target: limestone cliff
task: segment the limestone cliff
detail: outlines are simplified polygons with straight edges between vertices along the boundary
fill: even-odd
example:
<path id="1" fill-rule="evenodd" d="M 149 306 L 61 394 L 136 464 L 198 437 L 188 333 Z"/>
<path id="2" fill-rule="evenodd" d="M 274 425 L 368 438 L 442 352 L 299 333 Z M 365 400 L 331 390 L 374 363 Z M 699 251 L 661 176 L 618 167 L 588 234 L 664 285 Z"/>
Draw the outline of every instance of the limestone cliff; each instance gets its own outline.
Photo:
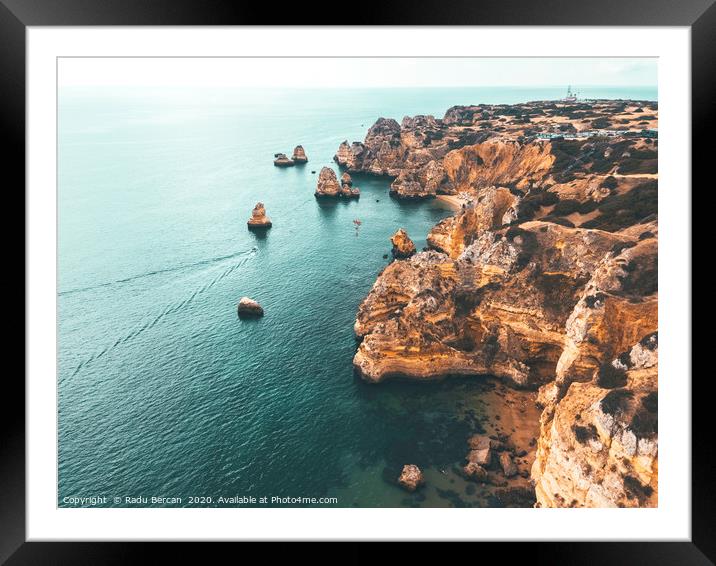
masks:
<path id="1" fill-rule="evenodd" d="M 601 368 L 595 378 L 588 382 L 572 383 L 560 401 L 547 400 L 541 419 L 541 434 L 532 470 L 538 505 L 551 507 L 574 506 L 598 507 L 657 506 L 658 480 L 658 396 L 657 392 L 658 348 L 656 332 L 646 335 L 632 347 Z"/>
<path id="2" fill-rule="evenodd" d="M 333 160 L 349 171 L 392 177 L 391 195 L 400 198 L 429 198 L 439 194 L 453 194 L 492 185 L 506 186 L 523 193 L 536 186 L 573 180 L 583 174 L 604 175 L 611 169 L 623 175 L 656 173 L 655 140 L 642 133 L 656 127 L 655 103 L 601 100 L 590 103 L 567 104 L 536 102 L 514 105 L 485 105 L 450 108 L 442 119 L 431 116 L 404 117 L 400 124 L 394 119 L 380 117 L 368 131 L 363 142 L 341 142 Z M 605 138 L 604 132 L 609 131 L 612 139 Z M 549 173 L 557 173 L 557 178 L 550 178 Z M 654 111 L 645 115 L 644 110 Z"/>
<path id="3" fill-rule="evenodd" d="M 514 227 L 505 227 L 495 231 L 485 230 L 454 259 L 446 254 L 433 251 L 420 253 L 406 262 L 397 262 L 387 266 L 359 309 L 355 329 L 358 336 L 363 337 L 354 362 L 361 375 L 369 381 L 379 381 L 392 376 L 431 378 L 457 374 L 481 375 L 490 374 L 507 379 L 517 386 L 536 386 L 553 379 L 562 352 L 567 321 L 592 272 L 611 249 L 628 241 L 624 236 L 593 230 L 572 229 L 552 223 L 533 221 Z M 474 212 L 466 211 L 459 222 Z"/>
<path id="4" fill-rule="evenodd" d="M 427 241 L 430 247 L 448 254 L 451 258 L 457 258 L 482 232 L 499 228 L 510 223 L 516 216 L 516 209 L 520 199 L 508 189 L 503 187 L 490 187 L 481 192 L 481 198 L 473 205 L 457 216 L 448 217 L 436 225 L 428 234 Z"/>
<path id="5" fill-rule="evenodd" d="M 548 103 L 450 108 L 442 120 L 422 116 L 396 121 L 380 119 L 361 143 L 341 144 L 335 160 L 349 170 L 392 175 L 391 195 L 416 199 L 443 193 L 459 193 L 467 199 L 462 211 L 438 223 L 427 236 L 429 250 L 386 266 L 358 310 L 354 330 L 360 342 L 354 360 L 355 371 L 370 383 L 396 377 L 424 380 L 453 376 L 495 375 L 515 387 L 539 389 L 540 432 L 531 474 L 538 506 L 653 506 L 657 504 L 658 450 L 657 404 L 658 244 L 656 158 L 658 142 L 644 131 L 591 134 L 592 122 L 643 126 L 634 109 L 647 105 L 625 101 L 599 101 L 584 108 Z M 546 140 L 535 134 L 555 130 L 566 133 Z"/>

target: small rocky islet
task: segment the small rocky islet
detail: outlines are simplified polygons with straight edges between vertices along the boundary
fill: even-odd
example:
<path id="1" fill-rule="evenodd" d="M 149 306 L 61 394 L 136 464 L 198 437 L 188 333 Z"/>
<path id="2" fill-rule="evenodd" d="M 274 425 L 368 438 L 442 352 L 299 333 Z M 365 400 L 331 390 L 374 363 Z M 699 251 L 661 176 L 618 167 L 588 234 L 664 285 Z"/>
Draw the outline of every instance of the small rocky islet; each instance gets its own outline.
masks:
<path id="1" fill-rule="evenodd" d="M 326 198 L 346 198 L 351 199 L 360 197 L 360 190 L 354 186 L 350 175 L 346 172 L 342 175 L 340 183 L 335 172 L 331 167 L 323 167 L 320 171 L 314 196 L 319 199 Z"/>
<path id="2" fill-rule="evenodd" d="M 274 154 L 274 166 L 279 167 L 291 167 L 295 165 L 301 165 L 307 163 L 308 159 L 304 149 L 301 145 L 297 145 L 294 149 L 291 159 L 284 153 L 278 153 Z"/>
<path id="3" fill-rule="evenodd" d="M 424 484 L 424 479 L 423 474 L 419 467 L 413 464 L 406 464 L 403 468 L 397 481 L 405 490 L 412 492 L 416 490 Z"/>
<path id="4" fill-rule="evenodd" d="M 272 224 L 271 219 L 266 214 L 265 206 L 262 202 L 258 202 L 252 210 L 252 215 L 247 222 L 248 230 L 259 230 L 271 228 Z"/>
<path id="5" fill-rule="evenodd" d="M 415 245 L 403 228 L 399 228 L 391 237 L 390 240 L 392 244 L 391 252 L 393 257 L 397 259 L 405 259 L 416 253 L 416 249 Z"/>
<path id="6" fill-rule="evenodd" d="M 242 297 L 239 302 L 237 308 L 237 313 L 240 318 L 258 318 L 264 315 L 263 307 L 256 301 L 248 297 Z"/>
<path id="7" fill-rule="evenodd" d="M 390 196 L 405 199 L 445 198 L 461 204 L 456 214 L 439 222 L 427 235 L 428 250 L 419 253 L 403 228 L 391 236 L 393 261 L 382 271 L 358 310 L 354 327 L 359 344 L 353 362 L 356 374 L 372 384 L 396 377 L 421 380 L 458 376 L 494 376 L 516 392 L 527 391 L 541 416 L 533 422 L 538 434 L 518 449 L 512 440 L 520 429 L 467 437 L 466 459 L 457 469 L 464 480 L 492 488 L 491 495 L 504 503 L 542 507 L 656 507 L 658 500 L 658 316 L 657 104 L 651 101 L 599 100 L 594 101 L 548 101 L 511 105 L 454 106 L 441 119 L 430 116 L 405 117 L 401 123 L 381 117 L 368 131 L 363 142 L 341 143 L 333 159 L 344 172 L 340 180 L 330 167 L 321 168 L 315 193 L 316 198 L 353 198 L 361 193 L 352 186 L 351 173 L 378 175 L 391 180 Z M 416 464 L 407 463 L 391 480 L 411 492 L 430 484 Z M 453 492 L 437 489 L 443 498 L 455 498 Z"/>

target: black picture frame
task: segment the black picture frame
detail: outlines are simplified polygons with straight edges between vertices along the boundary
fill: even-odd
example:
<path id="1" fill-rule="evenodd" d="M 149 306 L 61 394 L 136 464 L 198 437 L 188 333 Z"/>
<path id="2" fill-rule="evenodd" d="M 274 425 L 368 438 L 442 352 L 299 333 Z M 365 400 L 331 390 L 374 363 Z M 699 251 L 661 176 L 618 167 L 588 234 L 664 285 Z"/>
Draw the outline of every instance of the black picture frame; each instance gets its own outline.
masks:
<path id="1" fill-rule="evenodd" d="M 358 6 L 354 13 L 343 14 L 322 8 L 327 25 L 434 25 L 687 26 L 691 28 L 692 114 L 692 179 L 706 179 L 713 128 L 716 96 L 716 5 L 713 0 L 610 0 L 591 1 L 547 0 L 536 2 L 525 0 L 480 1 L 403 0 Z M 316 25 L 309 6 L 303 15 L 296 10 L 297 4 L 253 3 L 250 7 L 226 0 L 0 0 L 0 130 L 5 141 L 5 196 L 20 199 L 25 181 L 25 35 L 27 26 L 208 25 Z M 195 556 L 203 563 L 212 563 L 212 553 L 227 551 L 223 547 L 153 543 L 25 542 L 25 388 L 19 372 L 6 371 L 3 381 L 4 405 L 0 415 L 0 564 L 129 564 L 159 555 L 165 563 L 177 552 L 184 561 Z M 707 378 L 692 380 L 692 537 L 690 542 L 490 543 L 511 545 L 503 550 L 510 559 L 553 564 L 712 564 L 716 562 L 715 469 Z M 369 544 L 336 553 L 355 561 L 372 560 L 377 552 Z M 295 559 L 306 553 L 316 560 L 315 550 L 271 550 Z M 18 235 L 5 221 L 7 248 L 20 249 L 12 245 Z M 24 198 L 13 207 L 6 204 L 6 219 L 24 209 Z M 401 550 L 401 560 L 411 559 L 411 553 L 423 553 L 422 547 Z M 593 534 L 585 531 L 585 540 Z"/>

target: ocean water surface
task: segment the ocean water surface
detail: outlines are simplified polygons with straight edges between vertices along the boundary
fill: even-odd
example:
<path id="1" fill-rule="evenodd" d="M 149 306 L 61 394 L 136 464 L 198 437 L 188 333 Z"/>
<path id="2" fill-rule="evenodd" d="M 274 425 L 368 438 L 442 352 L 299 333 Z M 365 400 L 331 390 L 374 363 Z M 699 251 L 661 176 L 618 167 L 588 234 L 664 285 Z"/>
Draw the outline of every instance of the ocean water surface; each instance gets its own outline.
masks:
<path id="1" fill-rule="evenodd" d="M 438 201 L 410 203 L 390 199 L 385 179 L 353 176 L 363 195 L 356 201 L 319 202 L 313 197 L 318 170 L 328 164 L 342 140 L 361 140 L 376 118 L 423 114 L 441 115 L 454 104 L 506 103 L 563 97 L 565 88 L 535 89 L 254 90 L 63 88 L 59 94 L 59 273 L 58 277 L 59 367 L 58 379 L 59 479 L 58 506 L 70 506 L 66 497 L 108 496 L 107 506 L 152 506 L 140 499 L 130 504 L 124 497 L 177 497 L 181 502 L 156 505 L 222 505 L 218 497 L 336 497 L 330 506 L 451 505 L 450 497 L 411 498 L 384 479 L 386 471 L 413 462 L 439 475 L 463 457 L 466 434 L 479 429 L 484 383 L 476 379 L 427 384 L 393 383 L 370 386 L 353 377 L 351 361 L 357 345 L 352 330 L 357 308 L 388 260 L 390 234 L 403 226 L 420 249 L 430 227 L 452 212 Z M 264 236 L 248 232 L 246 222 L 256 201 L 263 201 L 274 226 Z M 584 97 L 656 99 L 651 89 L 583 89 Z M 272 166 L 274 152 L 291 152 L 296 144 L 303 144 L 310 163 L 285 170 Z M 235 305 L 244 294 L 261 302 L 267 315 L 259 320 L 238 320 Z"/>

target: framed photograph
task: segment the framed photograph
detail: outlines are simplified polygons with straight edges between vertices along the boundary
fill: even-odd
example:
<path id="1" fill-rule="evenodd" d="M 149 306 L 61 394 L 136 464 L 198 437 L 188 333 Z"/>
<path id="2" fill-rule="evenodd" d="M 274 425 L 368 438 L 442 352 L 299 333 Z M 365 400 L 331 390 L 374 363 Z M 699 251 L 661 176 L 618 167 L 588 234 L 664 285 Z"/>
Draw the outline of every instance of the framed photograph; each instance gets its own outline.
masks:
<path id="1" fill-rule="evenodd" d="M 712 117 L 715 7 L 709 1 L 553 3 L 548 14 L 535 4 L 386 6 L 345 26 L 288 21 L 277 5 L 238 14 L 229 3 L 154 2 L 150 4 L 1 1 L 4 128 L 16 195 L 25 187 L 25 381 L 8 375 L 2 449 L 0 558 L 10 564 L 132 563 L 147 556 L 149 541 L 411 541 L 530 542 L 508 547 L 514 557 L 556 563 L 711 564 L 715 558 L 713 454 L 703 385 L 691 378 L 691 187 L 705 163 Z"/>

